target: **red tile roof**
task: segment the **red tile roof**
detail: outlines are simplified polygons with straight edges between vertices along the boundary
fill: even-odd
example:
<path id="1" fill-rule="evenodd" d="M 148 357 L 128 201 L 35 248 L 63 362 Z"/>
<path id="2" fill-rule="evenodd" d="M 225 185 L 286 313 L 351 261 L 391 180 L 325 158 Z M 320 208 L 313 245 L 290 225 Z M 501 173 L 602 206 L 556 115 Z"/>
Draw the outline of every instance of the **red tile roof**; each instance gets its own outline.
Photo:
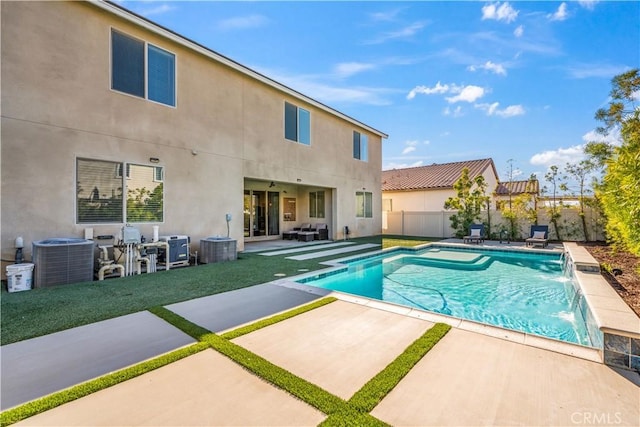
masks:
<path id="1" fill-rule="evenodd" d="M 472 179 L 482 174 L 487 168 L 491 168 L 497 179 L 497 173 L 493 162 L 491 158 L 442 164 L 434 164 L 427 166 L 382 171 L 382 191 L 426 190 L 433 189 L 443 189 L 452 188 L 454 183 L 459 179 L 462 171 L 465 167 L 469 169 L 469 174 Z"/>
<path id="2" fill-rule="evenodd" d="M 504 182 L 498 183 L 495 192 L 496 195 L 509 195 L 509 189 L 511 189 L 511 194 L 516 195 L 525 193 L 538 194 L 539 192 L 539 183 L 537 179 L 528 184 L 531 182 L 527 180 L 520 181 Z"/>

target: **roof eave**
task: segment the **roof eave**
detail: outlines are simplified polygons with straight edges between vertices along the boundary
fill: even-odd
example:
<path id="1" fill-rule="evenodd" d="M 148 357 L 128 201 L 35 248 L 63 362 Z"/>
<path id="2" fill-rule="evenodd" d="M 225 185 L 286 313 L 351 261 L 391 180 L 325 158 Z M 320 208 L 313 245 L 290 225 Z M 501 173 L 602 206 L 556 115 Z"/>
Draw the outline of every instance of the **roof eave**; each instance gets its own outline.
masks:
<path id="1" fill-rule="evenodd" d="M 90 0 L 90 3 L 98 7 L 123 19 L 127 20 L 152 32 L 201 54 L 227 66 L 247 76 L 276 89 L 286 94 L 303 101 L 366 130 L 379 136 L 383 139 L 387 139 L 388 135 L 345 114 L 276 81 L 212 50 L 173 31 L 159 25 L 133 12 L 107 0 Z"/>

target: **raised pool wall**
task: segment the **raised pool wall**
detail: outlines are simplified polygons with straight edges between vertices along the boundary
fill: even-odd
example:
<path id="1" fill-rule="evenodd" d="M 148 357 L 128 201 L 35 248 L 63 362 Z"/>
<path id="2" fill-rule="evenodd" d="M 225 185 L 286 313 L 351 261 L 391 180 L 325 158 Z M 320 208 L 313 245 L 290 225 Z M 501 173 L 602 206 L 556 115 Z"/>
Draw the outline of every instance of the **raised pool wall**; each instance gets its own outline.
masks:
<path id="1" fill-rule="evenodd" d="M 589 327 L 594 324 L 600 332 L 602 339 L 602 362 L 609 366 L 640 372 L 640 319 L 636 314 L 621 298 L 600 273 L 600 265 L 584 247 L 572 242 L 566 242 L 564 246 L 566 253 L 573 265 L 573 273 L 576 281 L 580 287 L 585 302 L 588 307 L 586 320 Z"/>

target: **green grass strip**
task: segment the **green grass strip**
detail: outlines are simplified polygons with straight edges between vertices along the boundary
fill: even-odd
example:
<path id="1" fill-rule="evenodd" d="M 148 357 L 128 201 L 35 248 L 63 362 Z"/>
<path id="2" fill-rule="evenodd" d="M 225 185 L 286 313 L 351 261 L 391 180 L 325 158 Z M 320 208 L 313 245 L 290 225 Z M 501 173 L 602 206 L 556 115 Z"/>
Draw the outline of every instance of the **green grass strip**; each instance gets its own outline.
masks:
<path id="1" fill-rule="evenodd" d="M 148 311 L 159 317 L 193 338 L 199 340 L 204 336 L 211 333 L 211 331 L 198 325 L 193 323 L 164 307 L 159 306 L 148 309 Z"/>
<path id="2" fill-rule="evenodd" d="M 255 331 L 257 330 L 296 316 L 331 303 L 338 299 L 334 297 L 327 297 L 314 302 L 270 317 L 230 331 L 221 335 L 224 338 L 230 340 Z"/>
<path id="3" fill-rule="evenodd" d="M 0 413 L 0 426 L 4 427 L 22 420 L 52 409 L 61 405 L 86 396 L 136 377 L 202 351 L 210 347 L 205 343 L 197 343 L 150 360 L 106 375 L 52 394 Z"/>
<path id="4" fill-rule="evenodd" d="M 284 390 L 328 415 L 342 411 L 348 411 L 348 405 L 344 400 L 328 392 L 316 385 L 274 364 L 252 352 L 215 334 L 210 334 L 203 338 L 214 349 L 242 366 L 246 369 L 270 383 Z"/>
<path id="5" fill-rule="evenodd" d="M 404 350 L 405 351 L 374 377 L 370 380 L 357 392 L 353 395 L 349 401 L 351 407 L 360 412 L 367 413 L 374 409 L 377 404 L 386 396 L 429 350 L 451 329 L 451 326 L 443 323 L 437 323 Z"/>
<path id="6" fill-rule="evenodd" d="M 390 364 L 362 387 L 348 402 L 312 383 L 272 363 L 258 355 L 230 341 L 230 340 L 333 302 L 337 299 L 330 296 L 314 302 L 234 330 L 219 336 L 187 320 L 163 307 L 155 307 L 148 310 L 201 342 L 139 364 L 72 387 L 0 413 L 0 427 L 6 426 L 117 384 L 197 353 L 210 347 L 229 358 L 257 376 L 321 411 L 329 416 L 320 425 L 324 427 L 343 426 L 388 426 L 384 422 L 368 414 L 399 382 L 432 347 L 450 330 L 450 326 L 440 323 L 436 324 L 410 345 Z"/>

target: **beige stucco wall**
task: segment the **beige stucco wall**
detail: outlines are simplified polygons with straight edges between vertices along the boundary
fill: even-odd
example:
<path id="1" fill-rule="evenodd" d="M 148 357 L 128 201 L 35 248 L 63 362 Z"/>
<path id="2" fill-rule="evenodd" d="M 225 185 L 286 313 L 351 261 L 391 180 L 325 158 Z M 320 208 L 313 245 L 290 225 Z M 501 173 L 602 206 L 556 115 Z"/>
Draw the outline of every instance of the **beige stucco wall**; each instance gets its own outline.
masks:
<path id="1" fill-rule="evenodd" d="M 450 189 L 436 189 L 409 191 L 384 191 L 381 198 L 391 200 L 391 205 L 392 211 L 406 211 L 411 212 L 434 211 L 444 210 L 445 201 L 450 197 L 455 197 L 455 190 Z M 492 168 L 487 168 L 482 174 L 487 184 L 486 194 L 492 198 L 491 191 L 496 187 L 498 180 Z M 491 205 L 495 206 L 493 201 Z"/>
<path id="2" fill-rule="evenodd" d="M 186 47 L 89 4 L 76 2 L 1 2 L 2 55 L 1 238 L 2 259 L 13 259 L 15 236 L 24 236 L 26 257 L 30 260 L 31 242 L 50 237 L 83 237 L 85 228 L 92 227 L 95 234 L 116 234 L 123 224 L 76 224 L 76 158 L 84 158 L 150 165 L 149 158 L 156 157 L 164 170 L 164 223 L 135 224 L 144 235 L 152 235 L 152 225 L 160 225 L 160 234 L 185 234 L 191 237 L 192 249 L 197 249 L 201 238 L 227 232 L 225 213 L 233 214 L 230 233 L 243 250 L 243 194 L 245 179 L 271 181 L 287 186 L 298 198 L 298 219 L 308 214 L 307 189 L 326 188 L 332 238 L 340 237 L 343 225 L 355 226 L 355 192 L 364 188 L 374 193 L 374 218 L 357 221 L 360 236 L 381 233 L 380 196 L 381 136 L 232 69 Z M 173 108 L 110 90 L 110 32 L 112 28 L 154 44 L 176 55 L 177 106 Z M 284 100 L 311 111 L 311 147 L 284 140 Z M 356 130 L 369 136 L 369 162 L 352 159 L 352 132 Z M 281 230 L 290 228 L 281 220 Z"/>

